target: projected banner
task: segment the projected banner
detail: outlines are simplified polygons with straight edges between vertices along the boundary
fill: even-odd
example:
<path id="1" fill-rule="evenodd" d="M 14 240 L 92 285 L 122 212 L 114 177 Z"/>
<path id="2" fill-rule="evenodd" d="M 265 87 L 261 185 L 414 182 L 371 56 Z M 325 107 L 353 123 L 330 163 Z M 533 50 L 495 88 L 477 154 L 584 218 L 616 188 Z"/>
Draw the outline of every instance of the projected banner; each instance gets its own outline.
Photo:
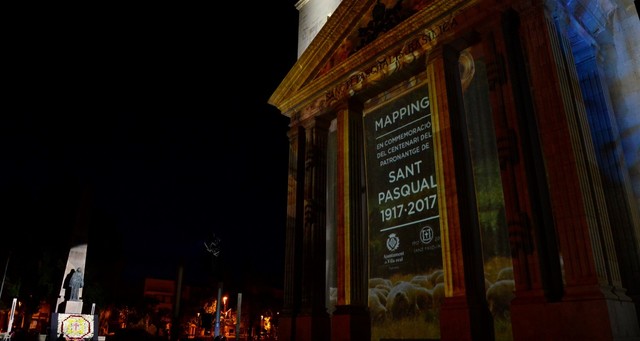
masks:
<path id="1" fill-rule="evenodd" d="M 415 275 L 425 275 L 436 269 L 441 269 L 442 263 L 434 155 L 432 137 L 430 104 L 427 86 L 422 86 L 366 113 L 364 119 L 366 158 L 368 210 L 370 234 L 370 276 L 389 279 L 393 276 L 404 276 L 408 280 Z"/>

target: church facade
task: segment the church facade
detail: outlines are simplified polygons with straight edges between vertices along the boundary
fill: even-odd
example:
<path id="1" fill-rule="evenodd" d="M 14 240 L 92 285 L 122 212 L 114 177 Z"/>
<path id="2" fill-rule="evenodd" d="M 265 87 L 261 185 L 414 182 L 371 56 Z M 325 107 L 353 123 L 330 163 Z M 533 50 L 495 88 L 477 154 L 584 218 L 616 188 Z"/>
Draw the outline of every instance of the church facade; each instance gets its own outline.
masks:
<path id="1" fill-rule="evenodd" d="M 269 101 L 290 119 L 288 197 L 283 311 L 277 324 L 280 340 L 640 340 L 640 38 L 640 19 L 633 1 L 342 0 L 311 40 Z M 300 10 L 314 0 L 299 2 Z"/>

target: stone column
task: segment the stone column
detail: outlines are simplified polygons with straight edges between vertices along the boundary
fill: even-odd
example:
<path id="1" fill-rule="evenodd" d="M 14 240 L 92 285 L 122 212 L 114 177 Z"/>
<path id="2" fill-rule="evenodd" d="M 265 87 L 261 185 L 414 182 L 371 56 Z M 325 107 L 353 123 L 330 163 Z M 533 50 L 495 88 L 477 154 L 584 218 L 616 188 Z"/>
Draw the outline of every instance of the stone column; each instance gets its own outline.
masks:
<path id="1" fill-rule="evenodd" d="M 532 104 L 546 172 L 551 209 L 563 266 L 564 288 L 561 300 L 543 304 L 511 305 L 514 339 L 529 339 L 546 338 L 550 336 L 571 335 L 577 339 L 589 339 L 608 340 L 638 337 L 638 325 L 634 307 L 629 300 L 621 295 L 619 267 L 613 241 L 613 237 L 590 133 L 582 96 L 577 79 L 574 60 L 566 36 L 556 27 L 556 23 L 547 6 L 561 5 L 553 2 L 523 2 L 519 10 L 520 27 L 518 31 L 521 39 L 530 77 L 529 87 L 532 92 Z M 535 315 L 536 326 L 530 317 Z"/>
<path id="2" fill-rule="evenodd" d="M 328 134 L 330 120 L 323 117 L 317 117 L 306 120 L 302 123 L 305 129 L 305 154 L 304 207 L 302 273 L 301 312 L 296 323 L 296 340 L 324 341 L 328 340 L 330 331 L 330 320 L 325 306 L 326 290 L 326 271 L 325 267 L 326 253 L 326 181 L 327 172 L 326 161 Z"/>
<path id="3" fill-rule="evenodd" d="M 349 103 L 345 102 L 342 106 L 337 109 L 337 147 L 338 163 L 337 205 L 338 277 L 338 301 L 332 317 L 332 341 L 367 340 L 371 338 L 371 327 L 368 309 L 368 288 L 367 284 L 368 256 L 368 235 L 363 214 L 368 211 L 364 206 L 363 167 L 364 149 L 363 151 L 362 104 L 354 101 Z"/>
<path id="4" fill-rule="evenodd" d="M 279 322 L 279 336 L 285 340 L 293 340 L 293 336 L 296 335 L 296 328 L 295 319 L 300 310 L 302 269 L 302 252 L 303 209 L 304 179 L 304 128 L 294 123 L 289 132 L 289 160 L 288 183 L 287 211 L 285 253 L 284 290 L 283 307 Z"/>
<path id="5" fill-rule="evenodd" d="M 512 249 L 516 290 L 516 297 L 511 304 L 560 300 L 563 293 L 561 262 L 547 183 L 548 183 L 538 131 L 538 125 L 534 112 L 525 62 L 518 33 L 518 19 L 515 11 L 506 11 L 491 36 L 486 38 L 486 47 L 492 59 L 505 56 L 506 63 L 499 66 L 504 69 L 499 73 L 504 75 L 495 89 L 491 92 L 494 122 L 498 144 L 502 182 L 504 190 L 506 215 L 509 226 L 510 245 Z M 499 59 L 492 63 L 500 64 Z"/>
<path id="6" fill-rule="evenodd" d="M 445 210 L 441 210 L 443 243 L 443 265 L 446 276 L 445 285 L 445 299 L 441 306 L 440 316 L 441 340 L 494 340 L 493 321 L 487 307 L 485 297 L 483 264 L 480 232 L 476 214 L 469 214 L 476 211 L 475 194 L 465 118 L 461 94 L 461 87 L 458 62 L 459 52 L 452 47 L 445 46 L 442 50 L 433 51 L 430 56 L 431 64 L 427 66 L 432 104 L 432 112 L 436 113 L 438 129 L 433 137 L 440 146 L 440 165 L 444 179 L 438 179 L 438 183 L 443 183 L 445 188 L 444 201 Z"/>
<path id="7" fill-rule="evenodd" d="M 634 301 L 636 312 L 640 311 L 640 261 L 640 249 L 636 232 L 640 227 L 640 218 L 637 213 L 630 177 L 625 164 L 624 153 L 621 143 L 622 138 L 613 110 L 609 93 L 609 89 L 606 83 L 602 63 L 602 58 L 598 56 L 596 48 L 584 40 L 573 39 L 571 48 L 576 59 L 576 65 L 581 88 L 585 100 L 590 129 L 594 142 L 602 182 L 613 234 L 615 246 L 618 257 L 622 283 L 626 295 Z"/>

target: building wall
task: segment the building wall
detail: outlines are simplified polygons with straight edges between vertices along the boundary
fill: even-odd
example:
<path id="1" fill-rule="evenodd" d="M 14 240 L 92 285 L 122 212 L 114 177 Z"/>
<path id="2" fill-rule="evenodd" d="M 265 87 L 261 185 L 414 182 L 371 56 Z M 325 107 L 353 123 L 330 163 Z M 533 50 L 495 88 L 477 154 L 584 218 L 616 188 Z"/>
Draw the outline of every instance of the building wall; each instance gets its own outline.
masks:
<path id="1" fill-rule="evenodd" d="M 298 47 L 298 56 L 299 58 L 326 22 L 340 2 L 342 0 L 301 0 L 296 3 L 296 7 L 299 12 Z"/>
<path id="2" fill-rule="evenodd" d="M 640 61 L 638 57 L 640 53 L 640 40 L 636 39 L 640 34 L 637 11 L 632 1 L 612 1 L 607 5 L 605 28 L 602 34 L 597 36 L 605 64 L 612 66 L 604 68 L 617 124 L 620 134 L 620 142 L 633 189 L 633 193 L 638 204 L 640 202 L 640 137 L 637 132 L 640 128 L 640 114 L 637 108 L 637 103 L 640 103 Z M 640 212 L 640 204 L 635 206 Z"/>
<path id="3" fill-rule="evenodd" d="M 343 0 L 309 47 L 269 101 L 291 119 L 285 294 L 279 332 L 282 340 L 371 340 L 417 338 L 449 340 L 525 340 L 546 339 L 639 340 L 640 266 L 640 225 L 637 196 L 638 120 L 638 72 L 637 33 L 640 26 L 635 6 L 629 1 L 528 2 L 524 1 L 415 1 L 395 2 Z M 378 144 L 367 142 L 372 130 L 387 125 L 383 118 L 374 129 L 368 116 L 397 105 L 399 113 L 412 90 L 428 97 L 433 136 L 424 135 L 434 152 L 435 167 L 429 171 L 437 180 L 417 190 L 436 188 L 441 263 L 421 273 L 399 270 L 387 278 L 391 291 L 379 299 L 398 300 L 400 281 L 408 274 L 429 282 L 423 291 L 414 284 L 401 284 L 414 295 L 412 303 L 393 314 L 391 304 L 374 305 L 371 284 L 379 266 L 378 250 L 387 248 L 398 265 L 406 260 L 400 252 L 417 252 L 419 243 L 407 248 L 408 236 L 393 233 L 378 239 L 380 212 L 392 212 L 382 220 L 399 219 L 401 202 L 365 194 L 380 183 L 407 179 L 372 163 L 379 160 Z M 351 38 L 350 50 L 340 58 L 334 58 Z M 389 178 L 371 179 L 377 171 L 388 174 Z M 414 175 L 415 168 L 398 168 L 407 175 Z M 429 292 L 430 299 L 422 302 L 416 295 Z M 487 255 L 500 255 L 500 264 Z M 419 318 L 408 323 L 407 313 Z M 389 109 L 389 125 L 396 120 Z"/>

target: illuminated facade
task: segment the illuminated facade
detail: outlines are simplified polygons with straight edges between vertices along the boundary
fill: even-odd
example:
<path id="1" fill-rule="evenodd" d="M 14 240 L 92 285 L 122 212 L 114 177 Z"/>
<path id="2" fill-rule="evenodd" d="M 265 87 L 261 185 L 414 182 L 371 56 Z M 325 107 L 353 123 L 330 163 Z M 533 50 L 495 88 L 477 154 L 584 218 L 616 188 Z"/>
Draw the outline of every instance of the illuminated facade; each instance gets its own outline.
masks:
<path id="1" fill-rule="evenodd" d="M 343 0 L 301 50 L 299 59 L 268 101 L 290 119 L 290 144 L 284 304 L 277 328 L 281 340 L 640 340 L 640 113 L 640 22 L 634 1 L 447 1 Z M 301 14 L 307 1 L 296 4 Z"/>

